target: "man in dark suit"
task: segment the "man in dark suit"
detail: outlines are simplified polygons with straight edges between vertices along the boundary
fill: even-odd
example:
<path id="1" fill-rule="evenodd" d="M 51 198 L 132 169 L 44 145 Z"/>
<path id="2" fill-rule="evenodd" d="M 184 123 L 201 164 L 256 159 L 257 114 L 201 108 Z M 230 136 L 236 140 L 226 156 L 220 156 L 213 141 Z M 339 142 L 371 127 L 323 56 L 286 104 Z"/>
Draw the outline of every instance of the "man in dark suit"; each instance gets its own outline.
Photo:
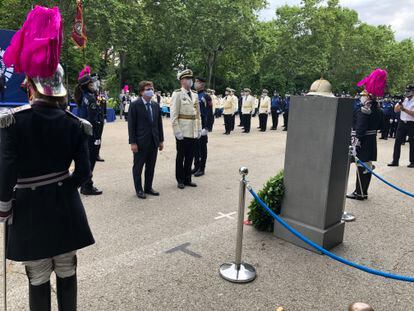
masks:
<path id="1" fill-rule="evenodd" d="M 160 106 L 155 102 L 150 100 L 154 95 L 154 87 L 152 81 L 140 81 L 139 88 L 140 97 L 130 105 L 128 121 L 129 139 L 129 144 L 134 155 L 133 174 L 135 188 L 138 198 L 145 199 L 147 194 L 155 196 L 159 196 L 159 192 L 156 192 L 152 187 L 154 172 L 158 151 L 162 151 L 164 138 L 163 131 L 162 119 L 160 111 Z M 145 185 L 142 189 L 141 175 L 145 164 Z"/>

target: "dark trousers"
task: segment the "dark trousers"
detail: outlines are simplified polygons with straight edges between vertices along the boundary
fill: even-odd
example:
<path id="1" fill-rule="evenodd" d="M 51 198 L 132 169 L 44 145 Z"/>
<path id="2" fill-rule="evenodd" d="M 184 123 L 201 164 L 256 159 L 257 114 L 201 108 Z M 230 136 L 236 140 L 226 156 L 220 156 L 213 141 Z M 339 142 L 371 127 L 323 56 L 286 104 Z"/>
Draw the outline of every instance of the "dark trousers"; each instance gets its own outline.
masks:
<path id="1" fill-rule="evenodd" d="M 105 122 L 101 122 L 100 121 L 99 126 L 97 133 L 98 138 L 96 139 L 102 140 L 102 138 L 104 127 Z M 98 147 L 97 145 L 97 158 L 98 158 L 100 154 L 100 148 L 101 150 L 102 141 L 101 143 Z"/>
<path id="2" fill-rule="evenodd" d="M 193 161 L 195 148 L 196 147 L 197 139 L 189 138 L 185 138 L 182 140 L 176 140 L 176 147 L 177 151 L 176 162 L 176 179 L 178 183 L 187 183 L 191 182 L 191 166 Z"/>
<path id="3" fill-rule="evenodd" d="M 239 108 L 239 113 L 238 111 L 240 122 L 239 126 L 244 126 L 243 122 L 243 120 L 244 122 L 243 115 L 240 109 Z"/>
<path id="4" fill-rule="evenodd" d="M 207 135 L 205 136 L 201 136 L 197 141 L 195 150 L 194 161 L 194 170 L 199 170 L 203 171 L 205 170 L 207 158 L 208 150 L 207 146 L 208 142 L 208 137 Z"/>
<path id="5" fill-rule="evenodd" d="M 143 191 L 142 184 L 142 178 L 141 178 L 144 165 L 145 165 L 145 183 L 144 190 L 147 191 L 152 189 L 152 185 L 153 181 L 155 168 L 158 152 L 157 146 L 153 142 L 147 146 L 143 147 L 139 146 L 138 152 L 134 154 L 133 165 L 132 171 L 133 175 L 134 183 L 136 192 Z"/>
<path id="6" fill-rule="evenodd" d="M 5 94 L 4 89 L 2 90 L 0 90 L 0 102 L 4 102 L 5 96 Z"/>
<path id="7" fill-rule="evenodd" d="M 392 124 L 390 124 L 390 128 L 389 137 L 391 138 L 395 138 L 396 136 L 396 132 L 398 124 L 398 120 L 394 119 Z"/>
<path id="8" fill-rule="evenodd" d="M 381 138 L 385 139 L 386 137 L 387 139 L 390 131 L 390 124 L 391 116 L 388 116 L 384 115 L 384 118 L 383 127 L 381 131 Z"/>
<path id="9" fill-rule="evenodd" d="M 288 128 L 288 117 L 289 113 L 287 112 L 286 111 L 283 115 L 284 122 L 284 126 L 287 130 Z"/>
<path id="10" fill-rule="evenodd" d="M 90 163 L 91 173 L 93 174 L 94 169 L 96 162 L 98 151 L 99 146 L 94 144 L 96 143 L 95 142 L 96 138 L 92 137 L 89 137 L 88 142 L 89 159 Z M 93 186 L 92 174 L 91 177 L 82 185 L 82 189 L 83 188 L 91 189 Z"/>
<path id="11" fill-rule="evenodd" d="M 394 145 L 393 162 L 398 163 L 400 158 L 401 152 L 401 145 L 406 142 L 406 138 L 408 134 L 410 146 L 409 151 L 409 159 L 410 163 L 414 163 L 414 122 L 406 122 L 400 121 L 397 128 L 395 144 Z"/>
<path id="12" fill-rule="evenodd" d="M 225 127 L 225 131 L 226 133 L 230 133 L 234 128 L 234 116 L 225 114 L 224 117 Z"/>
<path id="13" fill-rule="evenodd" d="M 252 118 L 251 114 L 245 114 L 241 115 L 243 116 L 243 121 L 244 131 L 246 132 L 250 132 L 251 126 L 251 116 Z"/>
<path id="14" fill-rule="evenodd" d="M 272 122 L 272 129 L 275 129 L 276 130 L 278 126 L 278 123 L 279 115 L 276 110 L 272 110 L 271 112 Z"/>
<path id="15" fill-rule="evenodd" d="M 368 191 L 372 176 L 372 174 L 365 170 L 365 168 L 364 168 L 360 166 L 357 167 L 358 171 L 356 178 L 356 186 L 355 193 L 359 195 L 368 196 Z M 358 176 L 359 173 L 359 178 Z"/>
<path id="16" fill-rule="evenodd" d="M 259 118 L 260 130 L 262 131 L 266 131 L 267 126 L 268 114 L 266 113 L 261 113 L 263 114 L 259 114 Z"/>

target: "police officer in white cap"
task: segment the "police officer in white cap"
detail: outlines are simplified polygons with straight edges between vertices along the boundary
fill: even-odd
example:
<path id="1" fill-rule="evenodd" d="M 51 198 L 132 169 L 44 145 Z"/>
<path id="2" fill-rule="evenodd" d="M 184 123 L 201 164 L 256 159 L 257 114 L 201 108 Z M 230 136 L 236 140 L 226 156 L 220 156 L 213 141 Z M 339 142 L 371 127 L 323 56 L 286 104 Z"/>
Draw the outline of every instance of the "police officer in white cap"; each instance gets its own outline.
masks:
<path id="1" fill-rule="evenodd" d="M 197 185 L 191 181 L 191 166 L 193 161 L 196 144 L 198 139 L 200 139 L 202 131 L 199 101 L 197 92 L 191 90 L 193 83 L 193 72 L 189 69 L 179 72 L 177 76 L 182 88 L 174 91 L 171 101 L 171 118 L 174 134 L 176 138 L 177 153 L 176 160 L 176 178 L 179 189 L 183 189 L 187 186 L 192 187 L 197 187 Z"/>

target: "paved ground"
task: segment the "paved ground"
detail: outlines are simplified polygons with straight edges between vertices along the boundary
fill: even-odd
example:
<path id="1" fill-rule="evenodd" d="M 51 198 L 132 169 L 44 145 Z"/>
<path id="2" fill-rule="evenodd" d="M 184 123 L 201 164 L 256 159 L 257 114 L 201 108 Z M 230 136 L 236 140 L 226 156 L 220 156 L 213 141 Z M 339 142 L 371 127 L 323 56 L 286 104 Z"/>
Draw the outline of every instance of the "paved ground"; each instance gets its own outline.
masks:
<path id="1" fill-rule="evenodd" d="M 177 190 L 174 175 L 175 146 L 169 121 L 165 121 L 166 150 L 159 154 L 154 187 L 163 195 L 145 201 L 137 199 L 134 194 L 131 172 L 132 157 L 127 142 L 126 123 L 119 121 L 105 126 L 102 154 L 106 161 L 97 165 L 94 182 L 104 191 L 104 196 L 83 198 L 97 244 L 79 252 L 79 310 L 95 311 L 112 310 L 273 310 L 282 305 L 287 311 L 306 310 L 345 310 L 350 302 L 361 300 L 372 304 L 376 310 L 414 310 L 414 289 L 412 285 L 372 276 L 332 261 L 328 258 L 299 248 L 249 227 L 245 231 L 243 259 L 257 267 L 258 279 L 251 284 L 237 285 L 226 282 L 219 277 L 218 268 L 223 263 L 234 259 L 236 222 L 233 215 L 217 218 L 221 215 L 233 213 L 237 210 L 239 166 L 247 166 L 250 170 L 250 182 L 258 190 L 265 181 L 283 168 L 286 133 L 279 131 L 257 132 L 256 128 L 258 120 L 254 118 L 252 133 L 247 135 L 238 130 L 230 136 L 223 136 L 222 120 L 217 120 L 214 131 L 210 136 L 207 175 L 195 180 L 200 186 L 195 189 Z M 333 252 L 371 267 L 395 273 L 414 276 L 414 200 L 402 196 L 375 180 L 372 184 L 369 202 L 347 202 L 346 210 L 357 214 L 357 221 L 346 225 L 345 242 Z M 378 172 L 405 188 L 414 192 L 414 171 L 404 167 L 389 169 L 385 164 L 391 159 L 393 140 L 379 142 Z M 10 263 L 9 268 L 9 310 L 27 310 L 27 283 L 23 268 L 19 263 Z M 184 244 L 190 252 L 166 252 Z M 402 165 L 407 162 L 408 145 L 403 150 Z M 350 189 L 354 186 L 354 172 L 350 180 Z"/>

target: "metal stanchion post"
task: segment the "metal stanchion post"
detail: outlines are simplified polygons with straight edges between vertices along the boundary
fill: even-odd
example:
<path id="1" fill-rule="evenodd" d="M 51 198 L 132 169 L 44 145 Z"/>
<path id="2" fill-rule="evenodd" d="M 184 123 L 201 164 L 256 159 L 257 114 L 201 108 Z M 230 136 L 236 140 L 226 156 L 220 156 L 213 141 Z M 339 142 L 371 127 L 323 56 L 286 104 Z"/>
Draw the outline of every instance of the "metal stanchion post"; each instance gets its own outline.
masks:
<path id="1" fill-rule="evenodd" d="M 240 180 L 239 201 L 237 231 L 236 254 L 235 262 L 231 263 L 227 263 L 223 264 L 220 268 L 220 275 L 225 279 L 231 282 L 236 283 L 245 283 L 253 281 L 256 277 L 256 271 L 254 267 L 249 264 L 242 262 L 242 252 L 243 230 L 244 212 L 245 206 L 246 184 L 246 177 L 248 174 L 248 168 L 243 167 L 238 171 L 242 175 L 242 179 Z"/>

